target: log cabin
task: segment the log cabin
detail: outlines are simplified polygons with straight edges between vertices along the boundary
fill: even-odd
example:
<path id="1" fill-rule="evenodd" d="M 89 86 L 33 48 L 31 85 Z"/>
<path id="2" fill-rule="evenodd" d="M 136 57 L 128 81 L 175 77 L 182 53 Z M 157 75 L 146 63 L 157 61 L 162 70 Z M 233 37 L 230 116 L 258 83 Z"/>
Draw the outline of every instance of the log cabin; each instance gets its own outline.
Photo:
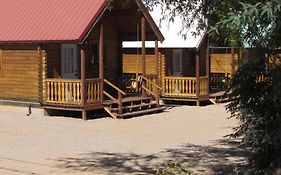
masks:
<path id="1" fill-rule="evenodd" d="M 150 73 L 149 77 L 153 77 L 156 73 L 159 78 L 158 84 L 162 87 L 161 95 L 161 99 L 169 101 L 194 101 L 199 106 L 201 101 L 209 101 L 209 71 L 208 38 L 206 33 L 202 32 L 197 36 L 193 36 L 194 29 L 190 29 L 188 33 L 186 33 L 186 40 L 180 33 L 182 26 L 182 21 L 180 17 L 175 17 L 174 21 L 170 23 L 164 20 L 160 21 L 162 17 L 160 8 L 155 8 L 151 13 L 151 15 L 158 25 L 165 38 L 164 42 L 158 44 L 159 58 L 158 62 L 153 62 L 156 68 L 160 64 L 158 74 L 154 71 L 153 67 L 148 65 L 151 64 L 154 59 L 152 59 L 154 51 L 154 43 L 149 41 L 146 42 L 146 47 L 147 59 L 151 58 L 147 63 L 147 73 Z M 137 41 L 133 41 L 129 42 L 123 42 L 123 49 L 125 54 L 123 56 L 123 72 L 126 76 L 130 75 L 134 77 L 141 73 L 139 68 L 141 63 L 139 60 L 139 65 L 132 65 L 133 60 L 138 60 L 141 52 L 141 43 Z"/>
<path id="2" fill-rule="evenodd" d="M 26 0 L 22 1 L 14 0 L 0 0 L 0 101 L 19 102 L 30 104 L 38 104 L 45 109 L 46 114 L 50 114 L 51 110 L 81 111 L 83 120 L 88 118 L 87 111 L 104 108 L 113 118 L 126 117 L 164 110 L 159 104 L 159 97 L 146 89 L 146 84 L 157 87 L 154 83 L 148 81 L 142 84 L 142 92 L 139 96 L 123 98 L 127 94 L 114 83 L 119 83 L 119 78 L 122 71 L 122 41 L 136 41 L 136 26 L 140 24 L 143 47 L 142 61 L 145 61 L 145 52 L 144 45 L 145 41 L 163 42 L 164 37 L 148 12 L 141 0 L 116 0 L 110 3 L 106 0 Z M 142 76 L 143 80 L 147 79 L 145 75 L 146 67 L 143 65 Z"/>
<path id="3" fill-rule="evenodd" d="M 242 59 L 243 53 L 243 49 L 241 48 L 227 47 L 221 47 L 211 46 L 209 47 L 210 63 L 210 90 L 213 94 L 219 91 L 223 91 L 226 89 L 225 84 L 229 82 L 229 81 L 234 75 L 238 68 L 238 62 L 243 60 Z"/>

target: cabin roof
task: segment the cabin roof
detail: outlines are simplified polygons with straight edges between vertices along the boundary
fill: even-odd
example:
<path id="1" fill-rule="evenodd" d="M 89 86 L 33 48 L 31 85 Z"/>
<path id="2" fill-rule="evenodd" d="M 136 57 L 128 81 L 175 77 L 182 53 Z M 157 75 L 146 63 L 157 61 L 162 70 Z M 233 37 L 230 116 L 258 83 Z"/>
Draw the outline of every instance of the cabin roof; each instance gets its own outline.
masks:
<path id="1" fill-rule="evenodd" d="M 159 48 L 199 48 L 206 35 L 206 32 L 202 32 L 198 35 L 194 36 L 192 32 L 196 32 L 196 28 L 192 26 L 186 34 L 186 39 L 184 39 L 180 33 L 180 32 L 182 28 L 182 19 L 178 16 L 175 17 L 173 22 L 168 22 L 167 20 L 163 20 L 161 21 L 162 16 L 160 7 L 155 7 L 152 12 L 150 12 L 151 15 L 154 20 L 159 27 L 160 30 L 165 37 L 165 41 L 161 43 L 159 43 Z M 123 48 L 140 48 L 141 46 L 141 42 L 134 41 L 132 42 L 123 42 Z M 147 41 L 146 44 L 146 48 L 154 48 L 154 42 Z"/>
<path id="2" fill-rule="evenodd" d="M 106 8 L 107 4 L 107 0 L 0 0 L 0 42 L 45 42 L 60 41 L 69 42 L 81 42 L 101 15 Z M 148 13 L 140 0 L 135 0 L 140 9 L 142 9 L 143 13 L 154 32 L 157 38 L 159 38 L 163 42 L 164 38 L 157 26 Z"/>

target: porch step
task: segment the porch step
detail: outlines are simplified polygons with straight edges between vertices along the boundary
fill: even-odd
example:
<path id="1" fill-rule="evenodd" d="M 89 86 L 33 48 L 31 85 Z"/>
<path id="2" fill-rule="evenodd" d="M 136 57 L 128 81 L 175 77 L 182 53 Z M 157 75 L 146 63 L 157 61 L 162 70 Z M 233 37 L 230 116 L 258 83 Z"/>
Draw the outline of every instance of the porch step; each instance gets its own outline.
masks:
<path id="1" fill-rule="evenodd" d="M 153 98 L 149 97 L 143 97 L 136 96 L 132 97 L 122 98 L 122 114 L 118 114 L 118 103 L 115 102 L 110 100 L 104 102 L 104 109 L 114 118 L 126 118 L 143 115 L 152 113 L 159 112 L 163 111 L 166 107 L 162 106 L 161 107 L 157 107 L 157 105 L 155 101 L 153 101 Z"/>
<path id="2" fill-rule="evenodd" d="M 122 108 L 123 110 L 123 112 L 128 111 L 134 110 L 143 109 L 151 107 L 156 106 L 156 103 L 154 102 L 150 103 L 144 103 L 136 105 L 126 106 Z M 116 112 L 116 113 L 118 112 L 118 108 L 112 108 L 111 110 L 112 112 Z"/>
<path id="3" fill-rule="evenodd" d="M 129 112 L 119 115 L 117 115 L 117 118 L 128 118 L 136 116 L 144 115 L 154 113 L 161 112 L 166 109 L 166 106 L 160 106 L 162 107 L 158 107 L 144 110 L 137 111 L 133 112 Z"/>
<path id="4" fill-rule="evenodd" d="M 130 103 L 144 101 L 149 101 L 153 99 L 150 97 L 140 97 L 136 96 L 134 97 L 127 97 L 122 99 L 122 102 L 123 104 L 126 103 L 132 102 Z M 103 103 L 103 104 L 107 106 L 108 105 L 110 105 L 117 104 L 117 103 L 111 100 L 108 100 Z"/>

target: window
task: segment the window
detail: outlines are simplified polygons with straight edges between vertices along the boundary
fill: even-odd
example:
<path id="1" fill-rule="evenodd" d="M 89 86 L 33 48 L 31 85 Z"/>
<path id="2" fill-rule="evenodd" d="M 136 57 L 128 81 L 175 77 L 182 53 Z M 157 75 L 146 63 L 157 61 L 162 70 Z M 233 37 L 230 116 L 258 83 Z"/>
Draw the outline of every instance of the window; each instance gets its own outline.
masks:
<path id="1" fill-rule="evenodd" d="M 97 65 L 98 65 L 99 61 L 99 48 L 97 43 L 91 43 L 90 46 L 90 56 L 91 60 L 90 60 L 92 64 Z"/>

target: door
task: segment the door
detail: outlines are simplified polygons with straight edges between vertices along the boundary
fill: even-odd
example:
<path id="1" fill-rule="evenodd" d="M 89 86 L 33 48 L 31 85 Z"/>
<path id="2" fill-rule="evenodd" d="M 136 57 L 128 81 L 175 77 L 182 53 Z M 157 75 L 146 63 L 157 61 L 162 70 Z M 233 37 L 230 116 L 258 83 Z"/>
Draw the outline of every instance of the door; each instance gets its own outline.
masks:
<path id="1" fill-rule="evenodd" d="M 62 78 L 65 79 L 76 79 L 78 78 L 78 74 L 77 57 L 77 45 L 75 44 L 62 44 L 61 47 L 61 54 L 62 72 Z"/>
<path id="2" fill-rule="evenodd" d="M 176 76 L 181 76 L 183 75 L 182 68 L 182 50 L 180 49 L 175 49 L 177 50 L 173 50 L 173 75 Z"/>

